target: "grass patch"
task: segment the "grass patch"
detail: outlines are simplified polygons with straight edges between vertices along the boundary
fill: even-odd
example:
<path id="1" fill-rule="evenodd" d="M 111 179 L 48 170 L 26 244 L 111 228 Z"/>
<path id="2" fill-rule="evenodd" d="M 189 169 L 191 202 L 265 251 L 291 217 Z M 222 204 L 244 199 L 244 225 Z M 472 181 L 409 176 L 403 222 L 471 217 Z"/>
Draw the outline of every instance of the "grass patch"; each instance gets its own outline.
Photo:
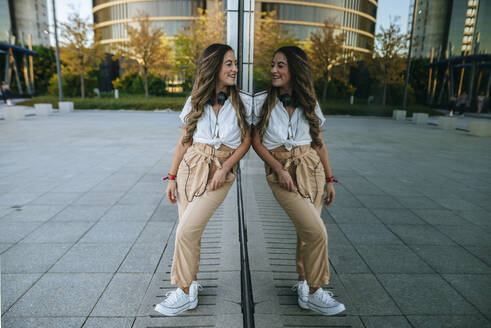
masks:
<path id="1" fill-rule="evenodd" d="M 135 96 L 131 97 L 124 97 L 119 99 L 109 98 L 88 98 L 84 99 L 78 98 L 66 98 L 65 101 L 70 101 L 74 103 L 74 109 L 90 109 L 113 110 L 127 109 L 132 110 L 155 110 L 170 109 L 176 111 L 180 111 L 184 105 L 187 98 L 185 97 L 151 97 L 147 99 L 143 96 Z M 53 108 L 58 108 L 58 97 L 54 96 L 39 96 L 19 103 L 18 105 L 33 106 L 37 103 L 48 103 L 52 104 Z"/>

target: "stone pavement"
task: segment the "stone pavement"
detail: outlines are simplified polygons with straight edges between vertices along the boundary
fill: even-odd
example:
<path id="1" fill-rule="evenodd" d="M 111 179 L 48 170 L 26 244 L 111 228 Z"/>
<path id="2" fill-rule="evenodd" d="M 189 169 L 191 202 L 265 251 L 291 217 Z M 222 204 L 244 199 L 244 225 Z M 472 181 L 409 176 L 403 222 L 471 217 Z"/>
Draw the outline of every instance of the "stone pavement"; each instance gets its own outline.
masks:
<path id="1" fill-rule="evenodd" d="M 178 210 L 164 199 L 161 177 L 167 173 L 179 131 L 177 113 L 122 111 L 77 111 L 73 113 L 29 118 L 13 122 L 0 121 L 0 232 L 2 327 L 242 327 L 235 185 L 205 230 L 199 279 L 204 286 L 198 309 L 176 318 L 166 318 L 151 310 L 170 288 L 169 275 Z M 251 150 L 242 162 L 245 211 L 249 240 L 248 246 L 256 314 L 256 327 L 491 327 L 491 145 L 490 138 L 474 137 L 463 131 L 443 131 L 432 125 L 418 126 L 385 118 L 329 116 L 325 133 L 334 174 L 339 178 L 335 203 L 322 211 L 328 233 L 332 283 L 328 286 L 347 307 L 346 314 L 334 317 L 323 317 L 296 307 L 294 294 L 289 288 L 295 281 L 293 226 L 274 200 L 267 187 L 261 162 Z"/>

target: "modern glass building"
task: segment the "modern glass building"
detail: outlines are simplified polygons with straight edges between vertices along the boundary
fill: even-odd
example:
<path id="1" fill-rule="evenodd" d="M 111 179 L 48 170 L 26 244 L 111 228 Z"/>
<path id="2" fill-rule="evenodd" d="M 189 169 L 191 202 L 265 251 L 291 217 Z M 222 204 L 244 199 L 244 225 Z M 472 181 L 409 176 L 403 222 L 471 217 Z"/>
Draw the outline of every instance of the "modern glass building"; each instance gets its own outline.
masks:
<path id="1" fill-rule="evenodd" d="M 173 36 L 182 28 L 190 23 L 197 14 L 197 8 L 206 8 L 207 0 L 150 0 L 146 1 L 136 0 L 93 0 L 93 14 L 95 31 L 99 30 L 102 34 L 102 43 L 109 45 L 123 40 L 127 37 L 125 25 L 130 24 L 136 24 L 136 17 L 147 14 L 156 26 L 162 27 L 165 33 L 169 36 Z"/>
<path id="2" fill-rule="evenodd" d="M 0 41 L 7 41 L 7 31 L 10 30 L 12 34 L 16 36 L 18 43 L 22 38 L 23 34 L 26 43 L 29 34 L 32 38 L 32 43 L 35 45 L 42 45 L 49 46 L 49 37 L 46 32 L 48 29 L 48 25 L 47 4 L 46 0 L 0 0 Z"/>
<path id="3" fill-rule="evenodd" d="M 373 52 L 373 48 L 378 2 L 374 0 L 281 0 L 262 1 L 256 1 L 256 12 L 266 12 L 275 11 L 277 20 L 282 26 L 282 27 L 301 40 L 307 40 L 311 33 L 318 30 L 323 27 L 326 21 L 335 28 L 335 33 L 345 33 L 346 37 L 344 45 L 345 49 L 350 50 L 356 55 L 364 56 Z"/>

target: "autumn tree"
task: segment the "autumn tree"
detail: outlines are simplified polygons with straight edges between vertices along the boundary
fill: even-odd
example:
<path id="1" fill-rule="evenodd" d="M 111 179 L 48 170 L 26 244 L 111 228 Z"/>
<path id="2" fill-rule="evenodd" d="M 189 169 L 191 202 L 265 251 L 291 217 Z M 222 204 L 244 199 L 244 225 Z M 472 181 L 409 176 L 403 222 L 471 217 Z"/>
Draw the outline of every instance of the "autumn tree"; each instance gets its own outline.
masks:
<path id="1" fill-rule="evenodd" d="M 270 12 L 264 12 L 260 13 L 260 17 L 255 24 L 254 31 L 254 64 L 253 68 L 254 84 L 254 88 L 257 90 L 264 89 L 267 85 L 270 78 L 270 70 L 272 58 L 274 51 L 283 46 L 292 45 L 297 45 L 299 41 L 296 37 L 283 30 L 276 20 L 276 13 L 272 11 Z"/>
<path id="2" fill-rule="evenodd" d="M 62 47 L 60 53 L 61 59 L 63 63 L 64 70 L 71 74 L 80 76 L 81 88 L 81 97 L 85 99 L 85 79 L 90 71 L 96 69 L 103 58 L 105 54 L 102 46 L 100 43 L 100 33 L 94 33 L 93 24 L 88 23 L 86 19 L 81 18 L 77 13 L 70 15 L 69 22 L 61 24 Z"/>
<path id="3" fill-rule="evenodd" d="M 397 23 L 397 19 L 393 19 L 390 23 L 388 28 L 381 27 L 381 33 L 376 34 L 375 41 L 375 49 L 374 56 L 368 62 L 368 67 L 371 74 L 383 84 L 383 92 L 382 103 L 385 107 L 387 99 L 387 89 L 390 84 L 402 84 L 403 78 L 403 73 L 405 69 L 404 57 L 405 53 L 407 36 L 401 32 L 400 27 Z"/>
<path id="4" fill-rule="evenodd" d="M 321 29 L 311 34 L 307 44 L 307 50 L 315 77 L 322 78 L 323 82 L 322 99 L 324 101 L 326 100 L 327 86 L 331 78 L 333 68 L 338 65 L 345 65 L 345 59 L 343 47 L 345 39 L 345 35 L 342 33 L 335 34 L 334 25 L 326 21 Z"/>
<path id="5" fill-rule="evenodd" d="M 127 40 L 119 44 L 116 49 L 115 59 L 121 59 L 122 66 L 128 73 L 136 72 L 142 76 L 144 82 L 145 98 L 149 97 L 148 79 L 150 74 L 161 75 L 165 75 L 171 71 L 172 55 L 172 49 L 166 35 L 162 29 L 153 25 L 149 18 L 148 14 L 140 13 L 137 18 L 137 26 L 126 25 L 127 36 Z"/>
<path id="6" fill-rule="evenodd" d="M 189 82 L 195 73 L 197 63 L 201 54 L 207 46 L 213 43 L 226 43 L 226 17 L 222 1 L 214 0 L 206 10 L 201 8 L 198 9 L 198 15 L 191 24 L 178 32 L 174 41 L 175 55 L 175 67 L 184 75 L 184 79 Z"/>

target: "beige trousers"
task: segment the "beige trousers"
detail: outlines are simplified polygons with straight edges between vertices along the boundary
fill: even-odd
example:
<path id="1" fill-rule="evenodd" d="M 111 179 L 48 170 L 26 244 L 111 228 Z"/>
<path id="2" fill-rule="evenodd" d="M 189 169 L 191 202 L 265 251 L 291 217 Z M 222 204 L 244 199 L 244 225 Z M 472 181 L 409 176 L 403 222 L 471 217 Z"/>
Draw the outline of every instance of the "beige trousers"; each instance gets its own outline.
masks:
<path id="1" fill-rule="evenodd" d="M 214 173 L 232 155 L 233 151 L 220 151 L 207 144 L 195 143 L 186 152 L 180 164 L 177 175 L 177 198 L 179 218 L 179 222 L 176 233 L 175 247 L 171 273 L 171 283 L 184 287 L 190 286 L 198 272 L 200 260 L 201 236 L 210 218 L 225 198 L 234 181 L 236 167 L 227 174 L 224 186 L 216 190 L 209 190 L 209 184 Z"/>
<path id="2" fill-rule="evenodd" d="M 290 192 L 279 186 L 277 174 L 265 163 L 266 177 L 267 181 L 276 199 L 293 222 L 297 232 L 296 266 L 298 274 L 306 277 L 309 286 L 318 287 L 329 283 L 330 277 L 327 246 L 328 240 L 326 229 L 320 216 L 322 207 L 325 183 L 325 175 L 323 166 L 317 153 L 310 145 L 295 147 L 290 151 L 274 151 L 270 153 L 290 172 L 297 190 Z"/>

